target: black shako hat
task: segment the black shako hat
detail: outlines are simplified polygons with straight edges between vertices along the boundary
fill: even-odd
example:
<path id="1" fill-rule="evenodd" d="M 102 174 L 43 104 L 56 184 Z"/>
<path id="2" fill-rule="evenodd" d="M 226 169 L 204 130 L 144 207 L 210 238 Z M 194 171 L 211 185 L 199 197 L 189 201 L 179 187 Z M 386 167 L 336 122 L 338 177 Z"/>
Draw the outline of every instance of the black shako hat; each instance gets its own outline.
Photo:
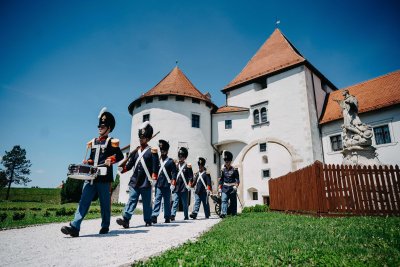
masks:
<path id="1" fill-rule="evenodd" d="M 140 126 L 138 132 L 138 137 L 140 138 L 142 137 L 146 138 L 151 139 L 153 135 L 153 127 L 150 125 L 149 121 L 144 121 Z"/>
<path id="2" fill-rule="evenodd" d="M 159 145 L 160 151 L 168 151 L 170 146 L 168 142 L 164 140 L 160 139 L 159 141 Z"/>
<path id="3" fill-rule="evenodd" d="M 224 151 L 223 152 L 223 157 L 224 161 L 232 161 L 233 157 L 233 154 L 230 152 L 226 150 Z"/>
<path id="4" fill-rule="evenodd" d="M 105 106 L 104 108 L 102 108 L 98 116 L 99 120 L 98 127 L 102 126 L 103 125 L 109 128 L 111 133 L 115 127 L 116 122 L 114 116 L 109 112 L 105 110 L 107 110 Z"/>
<path id="5" fill-rule="evenodd" d="M 188 154 L 188 152 L 187 148 L 183 147 L 181 147 L 180 149 L 179 147 L 178 153 L 178 157 L 183 156 L 185 158 L 187 158 Z"/>
<path id="6" fill-rule="evenodd" d="M 206 160 L 205 158 L 201 157 L 199 157 L 198 160 L 198 165 L 205 166 Z"/>

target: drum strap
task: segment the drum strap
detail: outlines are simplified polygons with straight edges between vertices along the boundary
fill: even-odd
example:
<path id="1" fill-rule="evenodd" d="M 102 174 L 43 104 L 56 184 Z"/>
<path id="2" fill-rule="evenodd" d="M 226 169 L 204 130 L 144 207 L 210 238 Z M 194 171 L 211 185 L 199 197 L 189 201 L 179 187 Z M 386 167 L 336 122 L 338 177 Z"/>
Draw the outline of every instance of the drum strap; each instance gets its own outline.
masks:
<path id="1" fill-rule="evenodd" d="M 178 180 L 179 176 L 181 176 L 186 188 L 189 190 L 190 190 L 190 188 L 187 183 L 186 180 L 185 176 L 184 175 L 183 170 L 186 165 L 186 163 L 183 164 L 183 165 L 179 167 L 178 176 L 177 174 L 177 178 Z"/>
<path id="2" fill-rule="evenodd" d="M 171 180 L 165 168 L 165 165 L 169 159 L 168 157 L 164 160 L 166 161 L 161 162 L 160 170 L 159 170 L 158 174 L 159 176 L 162 170 L 169 184 L 171 183 Z"/>
<path id="3" fill-rule="evenodd" d="M 95 148 L 96 150 L 95 152 L 94 167 L 97 167 L 100 153 L 101 150 L 106 148 L 108 145 L 108 143 L 111 138 L 112 137 L 109 137 L 105 140 L 107 141 L 103 144 L 95 144 L 95 139 L 96 138 L 92 139 L 92 148 Z"/>

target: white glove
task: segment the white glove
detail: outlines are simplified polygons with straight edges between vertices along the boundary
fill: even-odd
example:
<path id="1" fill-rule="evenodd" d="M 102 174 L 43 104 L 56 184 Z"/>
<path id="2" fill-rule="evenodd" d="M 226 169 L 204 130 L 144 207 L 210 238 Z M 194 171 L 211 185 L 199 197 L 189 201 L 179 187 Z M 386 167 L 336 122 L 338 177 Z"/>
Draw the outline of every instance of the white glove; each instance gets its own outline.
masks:
<path id="1" fill-rule="evenodd" d="M 222 193 L 222 189 L 220 187 L 218 190 L 219 193 Z"/>
<path id="2" fill-rule="evenodd" d="M 237 186 L 233 186 L 233 189 L 236 193 L 237 189 Z"/>
<path id="3" fill-rule="evenodd" d="M 123 167 L 118 167 L 117 169 L 119 173 L 122 173 L 123 169 Z"/>
<path id="4" fill-rule="evenodd" d="M 172 185 L 170 185 L 170 189 L 172 192 L 175 188 L 175 185 L 170 184 Z"/>
<path id="5" fill-rule="evenodd" d="M 209 189 L 206 190 L 207 192 L 208 197 L 210 194 L 211 196 L 211 190 L 207 190 Z"/>

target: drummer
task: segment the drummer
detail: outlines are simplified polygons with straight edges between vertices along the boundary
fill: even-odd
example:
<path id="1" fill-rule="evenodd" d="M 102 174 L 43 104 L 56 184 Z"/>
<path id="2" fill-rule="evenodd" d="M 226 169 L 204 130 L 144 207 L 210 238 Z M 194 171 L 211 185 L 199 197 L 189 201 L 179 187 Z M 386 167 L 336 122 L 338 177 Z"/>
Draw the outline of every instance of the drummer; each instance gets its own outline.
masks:
<path id="1" fill-rule="evenodd" d="M 123 159 L 123 155 L 119 147 L 119 140 L 108 136 L 110 132 L 112 132 L 115 126 L 115 120 L 113 115 L 104 108 L 103 108 L 98 116 L 99 120 L 98 129 L 99 133 L 99 137 L 93 139 L 87 144 L 91 151 L 89 159 L 83 161 L 83 164 L 92 165 L 97 168 L 100 173 L 93 182 L 85 181 L 83 186 L 81 198 L 73 220 L 68 226 L 63 226 L 61 229 L 62 233 L 74 237 L 78 237 L 81 223 L 88 211 L 94 197 L 97 193 L 99 198 L 102 218 L 101 227 L 99 234 L 107 234 L 109 230 L 111 211 L 110 191 L 113 178 L 113 171 L 112 164 L 113 164 Z"/>

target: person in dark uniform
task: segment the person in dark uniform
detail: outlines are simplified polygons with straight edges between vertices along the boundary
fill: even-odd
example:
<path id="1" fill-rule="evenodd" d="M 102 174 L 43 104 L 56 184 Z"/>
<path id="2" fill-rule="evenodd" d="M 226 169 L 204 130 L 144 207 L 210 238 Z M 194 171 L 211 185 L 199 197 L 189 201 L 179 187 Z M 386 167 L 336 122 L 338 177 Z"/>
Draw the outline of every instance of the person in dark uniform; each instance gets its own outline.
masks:
<path id="1" fill-rule="evenodd" d="M 201 202 L 203 203 L 203 207 L 205 214 L 205 218 L 209 218 L 210 215 L 209 196 L 211 193 L 211 179 L 210 175 L 206 172 L 205 167 L 206 160 L 199 156 L 198 162 L 198 166 L 199 170 L 196 174 L 192 185 L 195 189 L 195 202 L 193 210 L 190 216 L 192 219 L 196 219 L 200 206 Z"/>
<path id="2" fill-rule="evenodd" d="M 92 165 L 96 167 L 100 165 L 105 165 L 97 169 L 101 171 L 101 175 L 97 175 L 93 182 L 85 181 L 83 186 L 81 198 L 73 220 L 69 226 L 63 226 L 61 229 L 62 233 L 74 237 L 78 237 L 82 220 L 83 220 L 89 209 L 92 201 L 96 194 L 98 195 L 100 203 L 102 223 L 99 234 L 107 234 L 109 230 L 111 211 L 110 191 L 113 178 L 113 171 L 112 164 L 113 164 L 123 159 L 123 155 L 119 147 L 119 140 L 108 136 L 108 134 L 115 128 L 115 120 L 113 115 L 104 108 L 103 108 L 99 115 L 99 122 L 98 126 L 99 132 L 99 137 L 93 139 L 87 144 L 91 151 L 89 159 L 82 162 L 85 164 Z"/>
<path id="3" fill-rule="evenodd" d="M 118 218 L 115 222 L 125 228 L 129 228 L 129 222 L 133 214 L 138 202 L 140 196 L 142 197 L 143 207 L 143 215 L 145 223 L 145 226 L 152 226 L 151 217 L 152 213 L 151 200 L 151 190 L 152 184 L 156 181 L 158 176 L 159 162 L 157 151 L 157 148 L 151 148 L 148 145 L 148 141 L 152 138 L 153 132 L 153 128 L 147 120 L 139 128 L 138 134 L 140 142 L 140 146 L 129 154 L 127 162 L 123 168 L 122 173 L 132 170 L 132 175 L 129 184 L 129 199 L 125 206 L 122 218 Z"/>
<path id="4" fill-rule="evenodd" d="M 191 190 L 189 185 L 193 179 L 193 173 L 191 164 L 187 164 L 185 161 L 188 155 L 188 151 L 185 147 L 181 147 L 178 152 L 178 158 L 179 160 L 177 164 L 177 169 L 178 171 L 175 188 L 173 188 L 173 204 L 171 214 L 171 220 L 174 222 L 179 203 L 181 199 L 184 212 L 184 220 L 189 220 L 188 205 L 188 190 Z"/>
<path id="5" fill-rule="evenodd" d="M 228 201 L 230 201 L 230 210 L 232 215 L 237 215 L 237 190 L 240 183 L 239 174 L 237 169 L 232 167 L 231 164 L 233 157 L 232 153 L 228 151 L 223 151 L 223 157 L 225 164 L 221 171 L 221 178 L 219 181 L 219 192 L 222 193 L 222 199 L 221 212 L 220 217 L 222 218 L 226 217 L 228 208 Z"/>
<path id="6" fill-rule="evenodd" d="M 155 185 L 155 198 L 153 210 L 152 215 L 152 223 L 157 223 L 157 218 L 160 212 L 161 204 L 163 198 L 164 200 L 164 213 L 165 223 L 170 223 L 171 209 L 170 203 L 171 201 L 171 190 L 175 188 L 177 171 L 175 163 L 172 159 L 168 157 L 169 143 L 164 140 L 159 140 L 159 145 L 161 156 L 160 167 L 158 173 L 158 177 L 157 181 Z"/>

